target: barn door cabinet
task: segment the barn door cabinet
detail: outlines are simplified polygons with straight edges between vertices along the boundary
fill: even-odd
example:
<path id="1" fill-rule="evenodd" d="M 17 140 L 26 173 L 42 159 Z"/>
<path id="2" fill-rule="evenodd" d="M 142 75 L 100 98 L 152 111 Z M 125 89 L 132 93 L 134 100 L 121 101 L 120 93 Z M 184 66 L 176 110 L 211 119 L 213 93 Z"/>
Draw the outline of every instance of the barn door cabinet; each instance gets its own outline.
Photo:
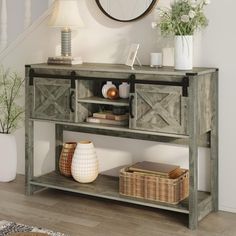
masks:
<path id="1" fill-rule="evenodd" d="M 25 121 L 26 157 L 26 192 L 29 196 L 41 188 L 52 188 L 109 199 L 179 212 L 189 215 L 189 228 L 196 229 L 199 221 L 211 212 L 218 210 L 218 70 L 213 68 L 196 68 L 191 71 L 177 71 L 170 67 L 165 67 L 157 70 L 146 66 L 138 67 L 132 70 L 128 66 L 108 64 L 86 64 L 71 66 L 51 66 L 44 64 L 26 65 L 26 117 Z M 93 184 L 80 184 L 69 178 L 61 176 L 58 171 L 58 164 L 63 142 L 63 130 L 128 138 L 187 145 L 189 149 L 190 197 L 176 205 L 119 196 L 119 180 L 115 177 L 100 175 Z M 41 176 L 34 176 L 34 121 L 43 121 L 55 124 L 55 135 L 56 141 L 55 154 L 55 171 Z M 129 114 L 129 125 L 123 127 L 101 124 L 86 123 L 86 118 L 93 113 L 102 109 L 110 109 L 115 106 L 124 106 Z M 210 169 L 211 187 L 209 192 L 198 191 L 198 146 L 210 147 Z M 121 82 L 128 82 L 130 86 L 130 94 L 129 99 L 108 100 L 102 97 L 101 88 L 106 81 L 111 81 L 118 86 Z"/>

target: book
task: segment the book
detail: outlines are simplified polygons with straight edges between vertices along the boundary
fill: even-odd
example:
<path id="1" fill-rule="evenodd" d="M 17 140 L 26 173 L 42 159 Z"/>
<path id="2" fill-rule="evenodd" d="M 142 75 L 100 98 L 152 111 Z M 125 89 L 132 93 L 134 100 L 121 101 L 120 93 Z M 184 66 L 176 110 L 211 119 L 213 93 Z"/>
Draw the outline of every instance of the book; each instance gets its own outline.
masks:
<path id="1" fill-rule="evenodd" d="M 88 117 L 87 116 L 86 122 L 92 123 L 103 124 L 108 124 L 113 125 L 124 126 L 128 125 L 128 120 L 111 120 L 102 118 Z"/>
<path id="2" fill-rule="evenodd" d="M 103 111 L 101 112 L 93 113 L 93 117 L 97 118 L 101 118 L 111 120 L 121 121 L 122 120 L 127 120 L 129 119 L 129 115 L 128 114 L 120 115 L 115 115 L 111 112 L 113 111 Z"/>
<path id="3" fill-rule="evenodd" d="M 49 57 L 47 63 L 47 64 L 60 65 L 73 65 L 82 64 L 83 62 L 81 57 L 71 58 L 73 57 L 65 57 L 62 56 L 58 57 Z"/>
<path id="4" fill-rule="evenodd" d="M 144 162 L 139 162 L 129 167 L 129 169 L 130 171 L 139 172 L 145 173 L 152 174 L 169 177 L 174 176 L 176 172 L 177 173 L 179 172 L 180 166 L 167 164 L 159 163 L 155 162 L 143 161 Z"/>

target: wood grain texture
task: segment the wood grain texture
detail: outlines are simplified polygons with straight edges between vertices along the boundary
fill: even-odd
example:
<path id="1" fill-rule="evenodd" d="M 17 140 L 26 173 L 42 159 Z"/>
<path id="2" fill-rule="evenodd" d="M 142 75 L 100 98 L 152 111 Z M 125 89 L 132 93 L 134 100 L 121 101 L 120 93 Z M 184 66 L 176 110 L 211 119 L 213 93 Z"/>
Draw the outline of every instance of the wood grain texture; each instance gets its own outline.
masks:
<path id="1" fill-rule="evenodd" d="M 135 118 L 133 119 L 131 128 L 143 130 L 149 130 L 153 131 L 170 133 L 183 134 L 187 134 L 187 121 L 186 112 L 188 99 L 186 97 L 182 97 L 182 87 L 176 87 L 157 85 L 151 85 L 137 84 L 135 87 L 136 96 L 135 94 Z"/>
<path id="2" fill-rule="evenodd" d="M 26 85 L 26 173 L 27 193 L 31 194 L 38 189 L 46 187 L 53 188 L 123 201 L 114 190 L 110 192 L 109 187 L 117 184 L 112 183 L 98 185 L 100 192 L 91 187 L 77 189 L 75 185 L 66 183 L 66 179 L 53 181 L 44 176 L 35 179 L 33 173 L 33 121 L 46 121 L 56 124 L 56 166 L 58 166 L 58 158 L 62 142 L 63 130 L 83 132 L 87 133 L 146 140 L 182 144 L 187 144 L 189 148 L 190 194 L 187 206 L 183 209 L 151 203 L 152 207 L 162 208 L 174 211 L 178 210 L 189 214 L 189 226 L 192 230 L 197 228 L 199 220 L 206 216 L 212 210 L 218 211 L 218 139 L 217 82 L 218 76 L 215 68 L 196 68 L 192 71 L 177 71 L 172 68 L 166 67 L 158 70 L 144 66 L 133 70 L 122 65 L 102 64 L 85 64 L 75 66 L 49 66 L 44 64 L 32 65 L 34 72 L 52 79 L 40 78 L 34 78 L 34 87 Z M 136 74 L 136 80 L 143 80 L 136 83 L 134 93 L 129 95 L 134 96 L 132 106 L 135 119 L 130 118 L 130 128 L 88 123 L 83 122 L 87 116 L 98 110 L 100 105 L 104 105 L 104 99 L 87 99 L 92 96 L 99 96 L 102 83 L 108 80 L 112 80 L 116 82 L 127 81 L 132 74 Z M 211 195 L 199 202 L 201 195 L 198 190 L 198 147 L 200 142 L 207 146 L 211 145 Z M 179 84 L 186 75 L 189 79 L 188 97 L 183 97 L 183 92 Z M 157 80 L 171 82 L 178 82 L 177 86 L 161 85 L 153 85 L 147 84 Z M 75 89 L 71 87 L 71 74 L 74 70 L 76 75 Z M 75 92 L 70 105 L 68 101 L 71 92 Z M 26 78 L 28 82 L 29 67 L 26 67 Z M 134 203 L 138 200 L 129 200 L 124 201 Z M 76 112 L 71 112 L 71 104 Z M 136 204 L 149 205 L 144 202 Z M 54 79 L 49 76 L 53 75 Z M 61 78 L 57 78 L 59 74 Z"/>
<path id="3" fill-rule="evenodd" d="M 189 219 L 189 228 L 192 229 L 196 229 L 198 225 L 198 210 L 199 212 L 197 200 L 198 198 L 198 136 L 199 132 L 198 107 L 198 81 L 196 76 L 190 78 L 190 83 L 189 94 L 190 98 L 189 103 L 189 114 L 188 118 L 189 126 L 189 134 L 190 138 L 189 149 L 189 175 L 190 173 L 189 180 L 189 212 L 190 210 Z"/>
<path id="4" fill-rule="evenodd" d="M 212 213 L 199 223 L 198 229 L 194 232 L 186 229 L 186 224 L 188 220 L 187 215 L 183 214 L 133 205 L 106 200 L 100 200 L 96 198 L 87 197 L 72 193 L 55 190 L 45 190 L 29 197 L 24 195 L 24 176 L 18 175 L 16 180 L 10 183 L 0 183 L 0 219 L 5 220 L 12 221 L 33 226 L 46 228 L 68 234 L 71 236 L 86 236 L 90 235 L 103 236 L 160 236 L 229 236 L 236 235 L 236 214 L 222 212 Z"/>

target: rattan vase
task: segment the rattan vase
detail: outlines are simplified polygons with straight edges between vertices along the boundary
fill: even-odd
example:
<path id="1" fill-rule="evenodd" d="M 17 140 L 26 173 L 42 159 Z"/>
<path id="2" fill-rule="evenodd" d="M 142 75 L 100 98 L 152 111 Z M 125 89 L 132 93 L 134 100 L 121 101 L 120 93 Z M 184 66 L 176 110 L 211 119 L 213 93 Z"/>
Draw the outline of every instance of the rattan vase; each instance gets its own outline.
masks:
<path id="1" fill-rule="evenodd" d="M 61 174 L 65 176 L 70 177 L 72 176 L 71 172 L 71 168 L 72 160 L 77 143 L 75 142 L 68 142 L 63 144 L 63 148 L 60 156 L 59 165 L 59 169 Z"/>
<path id="2" fill-rule="evenodd" d="M 97 178 L 98 174 L 98 161 L 93 143 L 90 141 L 82 141 L 78 143 L 73 157 L 71 169 L 73 178 L 77 181 L 81 183 L 88 183 L 92 182 Z"/>

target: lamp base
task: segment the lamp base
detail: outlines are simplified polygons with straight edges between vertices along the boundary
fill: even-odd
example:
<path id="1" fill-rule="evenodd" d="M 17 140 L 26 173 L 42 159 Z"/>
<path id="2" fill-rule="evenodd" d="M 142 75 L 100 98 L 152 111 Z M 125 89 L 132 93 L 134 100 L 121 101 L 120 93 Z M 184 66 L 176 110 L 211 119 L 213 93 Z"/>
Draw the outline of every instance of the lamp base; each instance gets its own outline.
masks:
<path id="1" fill-rule="evenodd" d="M 69 28 L 65 28 L 61 30 L 61 55 L 65 57 L 70 57 L 71 55 L 71 30 Z"/>

